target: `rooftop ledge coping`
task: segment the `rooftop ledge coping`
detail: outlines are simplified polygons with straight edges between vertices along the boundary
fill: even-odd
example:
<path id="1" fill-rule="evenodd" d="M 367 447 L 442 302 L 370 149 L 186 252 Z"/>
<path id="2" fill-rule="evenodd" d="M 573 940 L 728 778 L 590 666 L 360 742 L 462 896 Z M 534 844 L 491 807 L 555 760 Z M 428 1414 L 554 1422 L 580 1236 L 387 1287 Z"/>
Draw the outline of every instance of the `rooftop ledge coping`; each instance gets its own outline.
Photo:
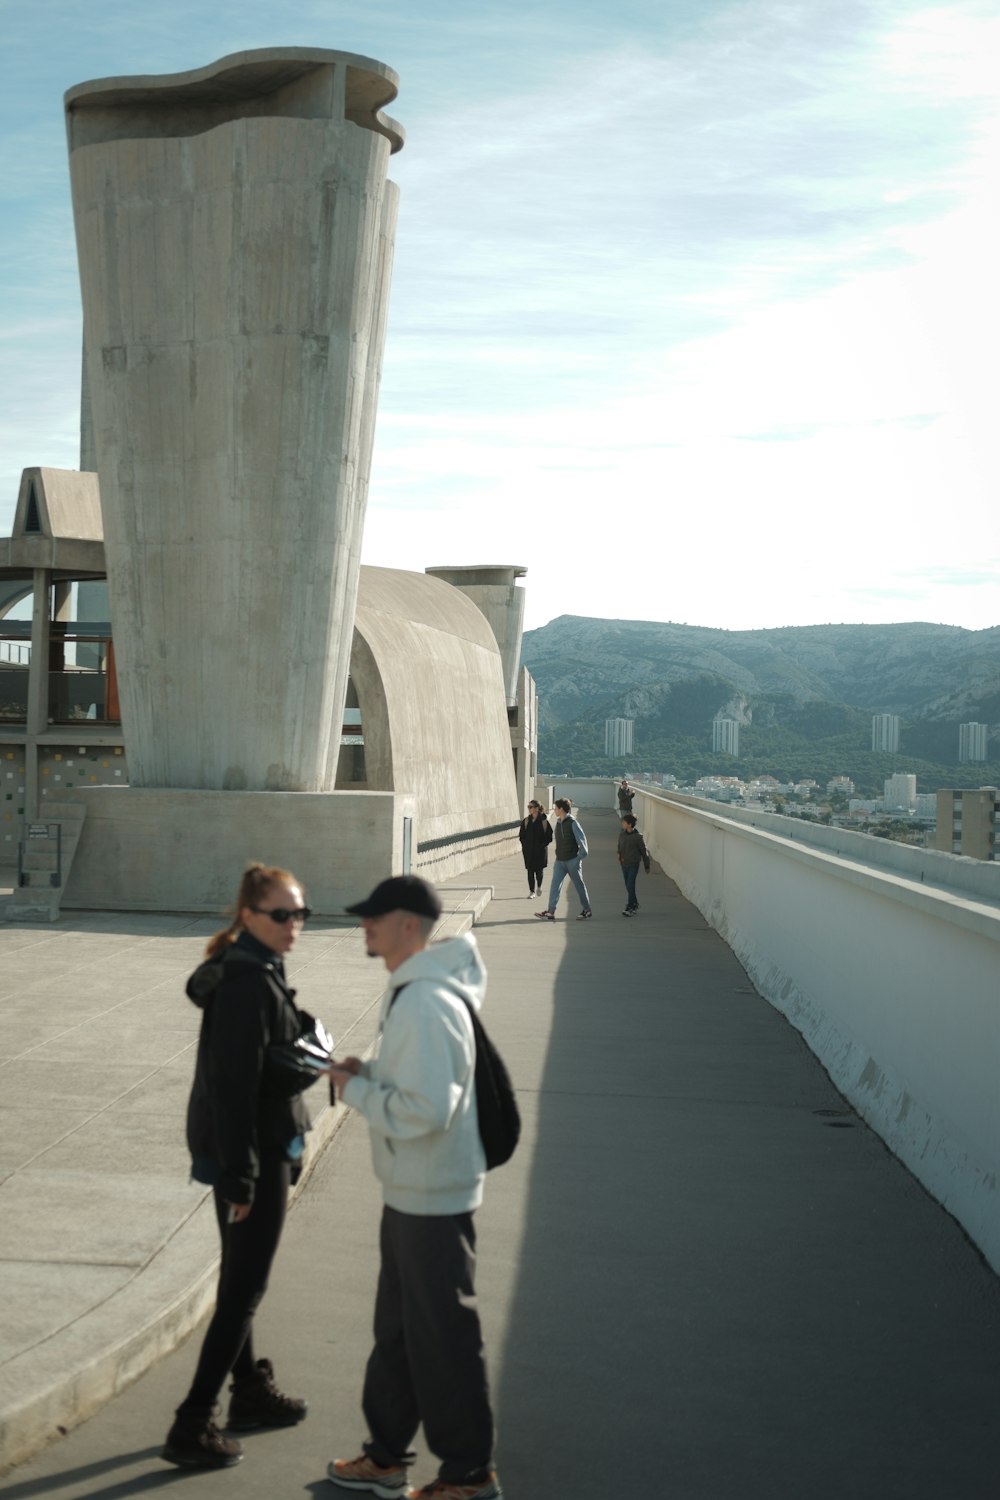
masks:
<path id="1" fill-rule="evenodd" d="M 802 864 L 825 867 L 843 879 L 893 898 L 926 914 L 940 916 L 942 907 L 947 908 L 949 921 L 1000 943 L 1000 908 L 940 885 L 932 885 L 810 845 L 793 840 L 752 825 L 728 819 L 720 812 L 676 803 L 672 804 L 685 814 L 710 823 L 747 840 L 778 846 L 782 854 Z"/>
<path id="2" fill-rule="evenodd" d="M 179 73 L 112 77 L 84 82 L 69 88 L 64 96 L 70 150 L 114 140 L 195 136 L 235 119 L 265 116 L 312 119 L 341 118 L 388 139 L 392 154 L 402 149 L 405 137 L 402 127 L 380 110 L 397 96 L 399 76 L 382 62 L 352 53 L 318 48 L 289 47 L 257 49 L 229 55 L 204 67 Z"/>

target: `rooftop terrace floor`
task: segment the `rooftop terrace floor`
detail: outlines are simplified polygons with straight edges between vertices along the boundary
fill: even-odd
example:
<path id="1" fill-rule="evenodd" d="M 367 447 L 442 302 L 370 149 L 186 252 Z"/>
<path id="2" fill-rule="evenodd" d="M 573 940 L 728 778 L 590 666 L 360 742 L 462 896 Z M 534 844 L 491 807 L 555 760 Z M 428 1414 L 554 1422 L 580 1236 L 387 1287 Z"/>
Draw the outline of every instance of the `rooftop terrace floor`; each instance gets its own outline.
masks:
<path id="1" fill-rule="evenodd" d="M 599 1500 L 634 1494 L 709 1500 L 994 1500 L 1000 1492 L 1000 1283 L 959 1229 L 847 1106 L 798 1035 L 752 988 L 734 956 L 660 871 L 639 879 L 640 915 L 625 921 L 612 814 L 584 813 L 592 853 L 584 867 L 596 916 L 580 923 L 572 890 L 554 925 L 535 920 L 519 858 L 505 860 L 446 886 L 452 931 L 484 902 L 473 887 L 494 886 L 475 928 L 491 979 L 484 1015 L 518 1085 L 526 1134 L 512 1163 L 490 1175 L 478 1222 L 480 1295 L 499 1426 L 499 1468 L 507 1500 Z M 187 1184 L 182 1129 L 198 1016 L 183 998 L 183 980 L 214 924 L 201 918 L 68 914 L 55 928 L 0 927 L 0 1347 L 0 1419 L 22 1406 L 34 1383 L 53 1385 L 53 1350 L 71 1380 L 69 1358 L 107 1358 L 94 1340 L 156 1324 L 214 1248 L 199 1190 Z M 255 1336 L 284 1388 L 311 1401 L 301 1429 L 248 1436 L 239 1469 L 197 1477 L 198 1496 L 335 1495 L 323 1477 L 329 1457 L 354 1455 L 364 1435 L 358 1397 L 370 1340 L 380 1203 L 362 1120 L 327 1110 L 324 1149 L 291 1214 Z M 188 1384 L 200 1342 L 196 1333 L 75 1430 L 5 1476 L 4 1496 L 115 1499 L 184 1480 L 158 1457 L 172 1412 Z M 385 971 L 364 957 L 357 929 L 329 924 L 306 932 L 293 961 L 300 999 L 355 1050 L 369 1042 Z M 425 1483 L 435 1466 L 423 1447 L 414 1478 Z M 117 1356 L 123 1380 L 134 1352 Z"/>

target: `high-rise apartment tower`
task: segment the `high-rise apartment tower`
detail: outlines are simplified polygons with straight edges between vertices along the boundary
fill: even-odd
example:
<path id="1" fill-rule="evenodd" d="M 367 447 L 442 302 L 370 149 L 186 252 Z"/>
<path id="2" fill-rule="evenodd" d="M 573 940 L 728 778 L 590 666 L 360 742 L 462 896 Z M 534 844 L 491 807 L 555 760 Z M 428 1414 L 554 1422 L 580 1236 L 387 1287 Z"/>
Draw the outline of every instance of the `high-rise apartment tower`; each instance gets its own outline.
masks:
<path id="1" fill-rule="evenodd" d="M 985 762 L 988 758 L 988 725 L 969 721 L 959 726 L 959 760 L 963 763 Z"/>
<path id="2" fill-rule="evenodd" d="M 634 719 L 614 718 L 605 721 L 605 756 L 618 759 L 633 753 Z"/>
<path id="3" fill-rule="evenodd" d="M 900 740 L 900 721 L 899 716 L 890 714 L 873 715 L 872 724 L 872 750 L 894 753 L 898 752 Z"/>
<path id="4" fill-rule="evenodd" d="M 739 753 L 739 722 L 732 718 L 718 718 L 713 721 L 713 753 L 724 753 L 736 757 Z"/>

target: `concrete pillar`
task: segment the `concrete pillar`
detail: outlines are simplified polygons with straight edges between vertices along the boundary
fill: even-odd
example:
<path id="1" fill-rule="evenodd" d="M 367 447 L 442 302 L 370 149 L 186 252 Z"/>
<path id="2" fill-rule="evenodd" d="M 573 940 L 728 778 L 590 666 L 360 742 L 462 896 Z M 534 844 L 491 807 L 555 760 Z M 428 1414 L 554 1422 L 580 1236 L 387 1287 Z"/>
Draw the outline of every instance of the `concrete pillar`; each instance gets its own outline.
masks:
<path id="1" fill-rule="evenodd" d="M 38 738 L 49 728 L 49 685 L 52 578 L 50 570 L 39 568 L 33 570 L 33 598 L 31 640 L 25 744 L 25 821 L 37 819 L 39 811 Z"/>
<path id="2" fill-rule="evenodd" d="M 457 588 L 474 602 L 490 623 L 500 648 L 508 708 L 517 704 L 517 683 L 523 630 L 524 590 L 516 586 L 516 580 L 525 576 L 527 569 L 520 566 L 498 566 L 432 567 L 425 571 Z"/>
<path id="3" fill-rule="evenodd" d="M 189 74 L 99 80 L 66 93 L 71 176 L 84 309 L 84 346 L 130 781 L 134 786 L 307 791 L 333 789 L 350 652 L 396 209 L 396 189 L 386 178 L 389 154 L 402 146 L 402 132 L 379 110 L 396 94 L 396 76 L 381 63 L 339 52 L 290 48 L 241 53 Z M 83 449 L 91 444 L 84 412 Z"/>

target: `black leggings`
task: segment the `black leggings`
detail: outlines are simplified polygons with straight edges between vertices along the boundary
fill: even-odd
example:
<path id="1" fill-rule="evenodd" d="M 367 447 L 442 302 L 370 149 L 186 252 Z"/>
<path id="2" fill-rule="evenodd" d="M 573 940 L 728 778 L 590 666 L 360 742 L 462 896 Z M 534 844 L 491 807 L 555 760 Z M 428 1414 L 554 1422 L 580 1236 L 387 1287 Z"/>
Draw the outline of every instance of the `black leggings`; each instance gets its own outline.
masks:
<path id="1" fill-rule="evenodd" d="M 210 1414 L 230 1371 L 237 1381 L 252 1377 L 255 1372 L 251 1320 L 266 1291 L 270 1269 L 281 1236 L 290 1185 L 291 1163 L 282 1157 L 262 1160 L 251 1213 L 239 1224 L 228 1223 L 228 1206 L 217 1189 L 213 1190 L 222 1243 L 222 1251 L 216 1308 L 206 1332 L 191 1389 L 178 1411 L 193 1415 Z"/>

